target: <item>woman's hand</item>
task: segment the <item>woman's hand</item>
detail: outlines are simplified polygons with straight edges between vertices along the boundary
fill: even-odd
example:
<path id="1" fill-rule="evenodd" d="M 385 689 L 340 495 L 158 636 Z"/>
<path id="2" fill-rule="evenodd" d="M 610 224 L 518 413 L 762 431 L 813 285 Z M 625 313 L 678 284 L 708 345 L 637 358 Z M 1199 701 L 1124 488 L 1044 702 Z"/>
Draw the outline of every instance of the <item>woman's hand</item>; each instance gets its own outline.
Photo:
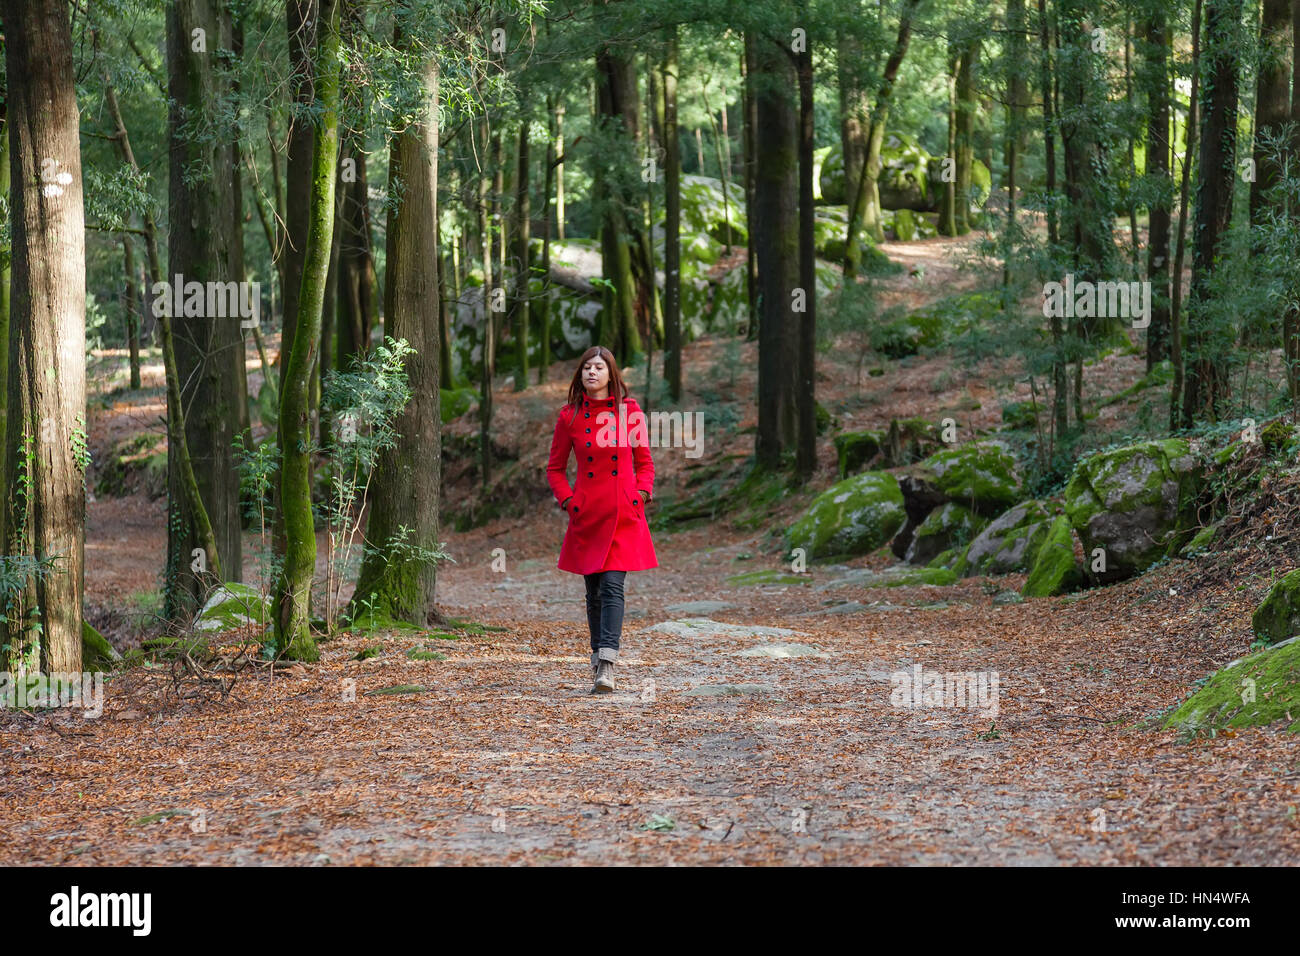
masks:
<path id="1" fill-rule="evenodd" d="M 639 493 L 641 494 L 643 499 L 643 503 L 648 502 L 650 498 L 649 492 L 644 489 L 638 489 Z"/>
<path id="2" fill-rule="evenodd" d="M 568 504 L 572 499 L 572 495 L 564 499 L 560 506 L 562 510 L 568 511 Z"/>

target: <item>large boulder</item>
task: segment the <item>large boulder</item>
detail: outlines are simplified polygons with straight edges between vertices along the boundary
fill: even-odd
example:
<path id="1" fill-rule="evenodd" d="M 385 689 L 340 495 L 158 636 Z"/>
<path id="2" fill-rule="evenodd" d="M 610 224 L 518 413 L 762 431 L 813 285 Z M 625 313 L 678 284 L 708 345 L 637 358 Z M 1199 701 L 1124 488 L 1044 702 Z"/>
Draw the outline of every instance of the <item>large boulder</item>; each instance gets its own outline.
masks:
<path id="1" fill-rule="evenodd" d="M 1089 556 L 1099 547 L 1105 551 L 1105 571 L 1094 572 L 1098 582 L 1118 581 L 1144 571 L 1162 558 L 1175 554 L 1197 531 L 1195 507 L 1203 476 L 1186 440 L 1173 438 L 1144 442 L 1100 453 L 1078 462 L 1065 491 L 1065 509 Z"/>
<path id="2" fill-rule="evenodd" d="M 1300 634 L 1300 568 L 1285 575 L 1276 581 L 1263 602 L 1252 616 L 1252 626 L 1255 636 L 1273 645 Z"/>
<path id="3" fill-rule="evenodd" d="M 254 588 L 240 583 L 228 582 L 213 590 L 194 621 L 194 629 L 198 631 L 229 631 L 251 626 L 266 627 L 270 621 L 270 601 Z"/>
<path id="4" fill-rule="evenodd" d="M 868 553 L 889 542 L 907 520 L 902 495 L 895 477 L 885 472 L 866 472 L 837 483 L 817 498 L 786 534 L 786 556 L 796 548 L 804 548 L 809 559 L 840 555 L 852 555 Z"/>
<path id="5" fill-rule="evenodd" d="M 962 504 L 948 502 L 932 511 L 916 528 L 906 550 L 905 559 L 909 564 L 928 564 L 939 555 L 964 545 L 972 540 L 988 521 Z"/>
<path id="6" fill-rule="evenodd" d="M 1028 571 L 1033 565 L 1043 542 L 1046 538 L 1052 518 L 1047 508 L 1039 501 L 1031 500 L 1012 507 L 990 523 L 975 537 L 967 551 L 965 572 L 968 576 L 1005 574 Z"/>
<path id="7" fill-rule="evenodd" d="M 748 234 L 744 189 L 743 185 L 733 180 L 728 181 L 725 204 L 721 179 L 696 175 L 682 175 L 680 186 L 681 208 L 681 233 L 702 233 L 708 235 L 719 243 L 745 246 Z"/>
<path id="8" fill-rule="evenodd" d="M 1025 597 L 1039 597 L 1063 594 L 1077 589 L 1083 583 L 1083 575 L 1076 559 L 1072 529 L 1068 518 L 1061 516 L 1053 521 L 1039 550 L 1022 591 Z"/>
<path id="9" fill-rule="evenodd" d="M 949 502 L 960 503 L 987 517 L 997 516 L 1016 502 L 1020 494 L 1021 485 L 1014 456 L 1002 445 L 992 441 L 972 441 L 939 451 L 909 471 L 907 484 L 915 497 L 930 500 L 936 505 Z"/>

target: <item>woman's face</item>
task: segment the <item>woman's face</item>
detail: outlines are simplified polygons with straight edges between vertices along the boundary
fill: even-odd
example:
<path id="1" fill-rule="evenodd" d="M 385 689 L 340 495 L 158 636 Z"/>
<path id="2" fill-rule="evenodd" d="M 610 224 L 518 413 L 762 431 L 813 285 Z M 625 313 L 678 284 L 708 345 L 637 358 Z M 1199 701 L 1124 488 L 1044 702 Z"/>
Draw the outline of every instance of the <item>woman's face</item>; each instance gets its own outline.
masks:
<path id="1" fill-rule="evenodd" d="M 586 361 L 583 366 L 582 379 L 585 387 L 589 393 L 595 393 L 606 387 L 609 381 L 609 369 L 604 359 L 597 355 Z"/>

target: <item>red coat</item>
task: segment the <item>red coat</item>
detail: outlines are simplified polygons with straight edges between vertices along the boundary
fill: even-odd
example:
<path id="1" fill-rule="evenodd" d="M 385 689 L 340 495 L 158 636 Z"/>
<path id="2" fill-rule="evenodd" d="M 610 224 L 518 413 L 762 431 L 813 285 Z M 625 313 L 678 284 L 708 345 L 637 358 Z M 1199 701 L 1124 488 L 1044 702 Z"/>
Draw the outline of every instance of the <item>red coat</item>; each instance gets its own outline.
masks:
<path id="1" fill-rule="evenodd" d="M 648 445 L 645 416 L 634 399 L 623 399 L 624 422 L 621 427 L 613 398 L 594 400 L 584 397 L 577 408 L 566 404 L 558 414 L 546 475 L 558 504 L 572 496 L 567 507 L 569 521 L 556 567 L 581 575 L 608 570 L 648 570 L 658 566 L 640 490 L 652 496 L 655 470 Z M 571 453 L 576 454 L 578 465 L 576 485 L 571 488 L 565 474 Z"/>

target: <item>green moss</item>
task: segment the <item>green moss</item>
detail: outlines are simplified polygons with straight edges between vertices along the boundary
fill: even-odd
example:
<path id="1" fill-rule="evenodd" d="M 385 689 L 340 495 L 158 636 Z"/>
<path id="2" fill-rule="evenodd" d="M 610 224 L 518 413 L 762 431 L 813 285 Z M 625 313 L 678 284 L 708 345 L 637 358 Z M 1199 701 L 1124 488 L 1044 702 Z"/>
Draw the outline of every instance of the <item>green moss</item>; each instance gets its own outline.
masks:
<path id="1" fill-rule="evenodd" d="M 91 625 L 83 619 L 82 630 L 82 661 L 83 671 L 99 671 L 111 669 L 122 657 L 111 644 Z"/>
<path id="2" fill-rule="evenodd" d="M 270 621 L 270 601 L 256 589 L 238 582 L 227 582 L 214 590 L 208 597 L 194 624 L 196 629 L 202 631 L 228 631 L 254 625 L 264 629 Z"/>
<path id="3" fill-rule="evenodd" d="M 393 695 L 398 695 L 419 694 L 428 692 L 428 688 L 418 684 L 402 684 L 366 691 L 363 696 L 371 696 L 378 695 L 382 696 Z"/>
<path id="4" fill-rule="evenodd" d="M 1293 733 L 1300 731 L 1300 640 L 1289 640 L 1284 644 L 1266 649 L 1234 663 L 1212 675 L 1207 682 L 1166 719 L 1165 727 L 1181 729 L 1194 735 L 1206 732 L 1213 734 L 1226 727 L 1266 726 L 1284 720 L 1287 730 Z"/>
<path id="5" fill-rule="evenodd" d="M 382 651 L 381 645 L 371 645 L 364 648 L 355 655 L 352 659 L 357 661 L 371 659 L 377 657 Z"/>
<path id="6" fill-rule="evenodd" d="M 1062 594 L 1077 588 L 1081 582 L 1082 576 L 1076 565 L 1070 522 L 1063 516 L 1054 520 L 1039 551 L 1022 592 L 1026 597 L 1040 597 Z"/>
<path id="7" fill-rule="evenodd" d="M 999 514 L 1015 503 L 1020 494 L 1020 482 L 1014 457 L 1005 449 L 996 443 L 975 441 L 939 451 L 923 462 L 915 471 L 916 476 L 947 499 L 964 504 L 985 515 Z"/>
<path id="8" fill-rule="evenodd" d="M 881 453 L 884 437 L 880 431 L 865 430 L 867 431 L 846 432 L 836 435 L 833 441 L 838 456 L 839 474 L 842 479 L 859 470 Z"/>
<path id="9" fill-rule="evenodd" d="M 810 579 L 810 575 L 799 573 L 788 573 L 769 569 L 752 571 L 730 576 L 726 579 L 726 583 L 731 586 L 767 585 L 772 584 L 806 584 Z"/>
<path id="10" fill-rule="evenodd" d="M 1252 616 L 1252 627 L 1256 637 L 1271 644 L 1276 644 L 1300 633 L 1300 568 L 1283 576 L 1274 583 L 1265 599 Z"/>
<path id="11" fill-rule="evenodd" d="M 790 560 L 794 548 L 803 548 L 809 560 L 839 554 L 866 554 L 886 544 L 905 523 L 906 517 L 901 491 L 894 476 L 884 472 L 867 472 L 839 482 L 817 497 L 809 508 L 787 532 L 785 540 L 785 558 Z"/>
<path id="12" fill-rule="evenodd" d="M 965 506 L 953 501 L 934 509 L 917 527 L 907 551 L 907 561 L 914 564 L 929 563 L 935 555 L 968 544 L 988 521 Z"/>
<path id="13" fill-rule="evenodd" d="M 967 574 L 1004 574 L 1030 570 L 1049 531 L 1051 516 L 1046 506 L 1039 501 L 1031 500 L 1017 505 L 1002 514 L 983 529 L 966 550 Z"/>
<path id="14" fill-rule="evenodd" d="M 429 661 L 438 661 L 447 660 L 446 655 L 426 649 L 418 648 L 411 648 L 406 653 L 407 658 L 412 660 Z"/>
<path id="15" fill-rule="evenodd" d="M 1143 442 L 1093 455 L 1077 464 L 1065 489 L 1064 507 L 1088 554 L 1098 547 L 1106 552 L 1107 570 L 1101 580 L 1117 580 L 1145 570 L 1160 559 L 1177 553 L 1198 527 L 1195 505 L 1202 483 L 1202 472 L 1192 456 L 1187 440 L 1173 438 Z"/>

